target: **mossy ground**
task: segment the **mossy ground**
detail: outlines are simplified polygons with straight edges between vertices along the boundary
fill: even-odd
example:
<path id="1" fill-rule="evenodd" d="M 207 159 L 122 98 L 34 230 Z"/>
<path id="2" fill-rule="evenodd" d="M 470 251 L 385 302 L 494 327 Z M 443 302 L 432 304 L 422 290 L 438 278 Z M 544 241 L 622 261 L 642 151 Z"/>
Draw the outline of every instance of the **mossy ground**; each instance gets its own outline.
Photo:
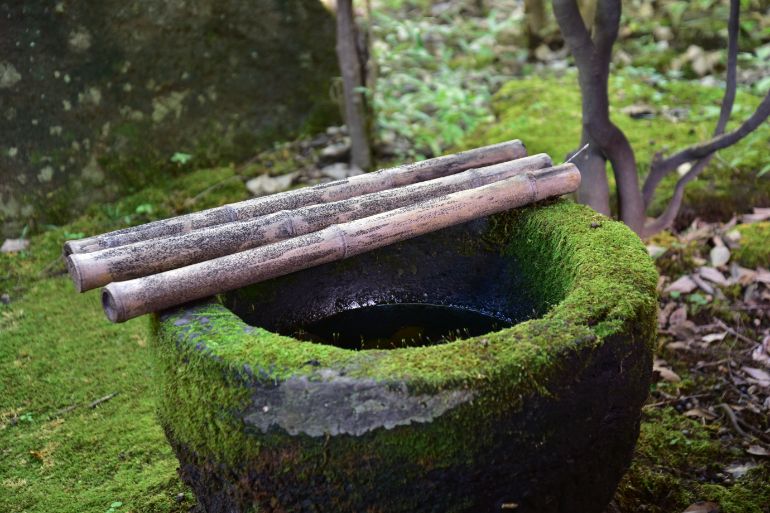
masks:
<path id="1" fill-rule="evenodd" d="M 710 139 L 718 116 L 723 90 L 716 87 L 706 87 L 693 82 L 671 81 L 653 73 L 637 76 L 629 70 L 612 75 L 610 82 L 611 117 L 625 133 L 635 151 L 641 177 L 646 176 L 651 160 L 657 151 L 670 154 L 690 145 Z M 568 72 L 560 76 L 535 76 L 509 82 L 495 95 L 492 106 L 497 119 L 494 123 L 479 130 L 461 145 L 469 148 L 518 137 L 526 142 L 530 153 L 546 152 L 557 162 L 578 146 L 581 131 L 580 95 L 575 72 Z M 703 175 L 688 185 L 680 217 L 685 223 L 697 216 L 712 220 L 724 220 L 753 206 L 770 205 L 770 174 L 756 176 L 766 163 L 766 149 L 770 134 L 770 123 L 765 123 L 739 144 L 720 152 Z M 762 98 L 744 90 L 739 90 L 729 130 L 733 129 L 752 112 Z M 677 177 L 675 173 L 663 181 L 648 213 L 654 216 L 662 211 L 671 195 Z M 624 108 L 635 107 L 635 112 L 646 112 L 640 119 L 632 118 Z"/>
<path id="2" fill-rule="evenodd" d="M 246 198 L 246 190 L 232 167 L 191 173 L 157 188 L 148 189 L 113 204 L 95 206 L 70 225 L 50 229 L 32 238 L 29 251 L 14 255 L 0 254 L 0 292 L 10 294 L 11 305 L 0 305 L 0 481 L 0 511 L 12 513 L 107 511 L 113 502 L 124 503 L 117 511 L 150 512 L 187 512 L 194 500 L 175 475 L 176 462 L 157 422 L 152 362 L 149 353 L 150 323 L 142 319 L 115 326 L 104 320 L 96 293 L 77 295 L 65 275 L 59 257 L 62 241 L 78 233 L 98 233 L 128 222 L 138 223 L 157 217 Z M 637 456 L 616 498 L 623 511 L 682 511 L 692 499 L 717 500 L 727 513 L 762 512 L 770 495 L 767 466 L 754 471 L 731 486 L 700 483 L 696 468 L 711 460 L 718 466 L 723 453 L 714 429 L 696 426 L 669 410 L 665 422 L 652 413 L 645 416 Z M 91 410 L 87 403 L 114 392 L 119 395 Z M 538 141 L 531 130 L 526 134 L 527 140 Z M 546 150 L 529 145 L 532 151 Z"/>
<path id="3" fill-rule="evenodd" d="M 758 267 L 762 267 L 766 268 L 770 267 L 770 222 L 761 222 L 757 223 L 740 225 L 738 229 L 741 234 L 740 245 L 735 254 L 736 259 L 741 265 L 752 268 Z"/>

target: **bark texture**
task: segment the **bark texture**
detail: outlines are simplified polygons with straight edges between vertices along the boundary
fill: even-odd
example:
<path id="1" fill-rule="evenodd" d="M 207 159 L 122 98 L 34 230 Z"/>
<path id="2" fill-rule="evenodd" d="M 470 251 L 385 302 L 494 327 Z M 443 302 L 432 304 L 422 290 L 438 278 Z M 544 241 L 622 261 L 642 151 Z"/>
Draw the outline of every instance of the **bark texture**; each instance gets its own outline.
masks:
<path id="1" fill-rule="evenodd" d="M 360 58 L 361 54 L 358 45 L 358 34 L 353 9 L 352 0 L 337 0 L 337 42 L 336 47 L 343 83 L 345 120 L 351 140 L 351 164 L 365 170 L 371 166 L 371 152 L 367 127 L 366 102 L 363 91 L 364 86 L 365 67 Z"/>

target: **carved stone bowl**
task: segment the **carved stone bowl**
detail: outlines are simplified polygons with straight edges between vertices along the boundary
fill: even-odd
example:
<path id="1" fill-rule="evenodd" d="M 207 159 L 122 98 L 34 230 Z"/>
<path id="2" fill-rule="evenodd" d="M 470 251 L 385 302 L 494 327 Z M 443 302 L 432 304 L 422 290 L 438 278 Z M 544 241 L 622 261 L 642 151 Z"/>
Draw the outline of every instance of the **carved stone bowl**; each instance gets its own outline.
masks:
<path id="1" fill-rule="evenodd" d="M 157 315 L 155 348 L 159 366 L 161 422 L 180 462 L 180 473 L 206 512 L 317 512 L 321 513 L 460 512 L 602 512 L 628 465 L 639 430 L 640 409 L 647 394 L 651 371 L 651 350 L 656 328 L 656 273 L 643 245 L 629 229 L 584 207 L 559 200 L 433 233 L 346 260 L 302 271 Z M 509 327 L 444 343 L 389 349 L 357 350 L 293 338 L 304 326 L 341 312 L 373 305 L 423 303 L 464 308 L 503 320 Z"/>

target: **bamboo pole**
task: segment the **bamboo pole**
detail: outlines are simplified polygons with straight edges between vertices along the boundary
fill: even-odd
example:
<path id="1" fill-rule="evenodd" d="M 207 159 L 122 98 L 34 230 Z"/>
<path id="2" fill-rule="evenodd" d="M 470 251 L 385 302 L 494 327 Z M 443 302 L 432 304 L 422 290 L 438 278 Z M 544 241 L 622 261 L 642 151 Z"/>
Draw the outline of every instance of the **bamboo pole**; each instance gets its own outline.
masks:
<path id="1" fill-rule="evenodd" d="M 482 168 L 468 170 L 457 174 L 331 203 L 313 205 L 290 211 L 285 210 L 243 222 L 228 223 L 162 239 L 155 239 L 89 253 L 73 254 L 67 258 L 68 269 L 77 290 L 81 292 L 105 285 L 111 282 L 137 278 L 215 258 L 285 239 L 317 231 L 332 225 L 369 216 L 461 190 L 477 187 L 527 171 L 548 167 L 553 163 L 548 155 L 540 154 Z"/>
<path id="2" fill-rule="evenodd" d="M 573 164 L 564 164 L 557 167 L 527 172 L 477 188 L 457 192 L 365 218 L 331 226 L 319 231 L 230 255 L 153 275 L 122 282 L 112 282 L 102 290 L 102 303 L 107 317 L 113 322 L 121 322 L 154 311 L 158 311 L 190 301 L 241 287 L 303 269 L 342 259 L 433 231 L 552 197 L 576 191 L 580 181 L 580 173 Z"/>
<path id="3" fill-rule="evenodd" d="M 246 220 L 282 210 L 290 210 L 313 204 L 337 201 L 357 196 L 452 174 L 472 168 L 508 161 L 526 156 L 526 149 L 519 139 L 392 168 L 385 169 L 311 187 L 261 197 L 132 227 L 126 228 L 87 238 L 67 241 L 64 245 L 64 255 L 91 252 L 147 240 L 176 235 L 216 225 Z"/>

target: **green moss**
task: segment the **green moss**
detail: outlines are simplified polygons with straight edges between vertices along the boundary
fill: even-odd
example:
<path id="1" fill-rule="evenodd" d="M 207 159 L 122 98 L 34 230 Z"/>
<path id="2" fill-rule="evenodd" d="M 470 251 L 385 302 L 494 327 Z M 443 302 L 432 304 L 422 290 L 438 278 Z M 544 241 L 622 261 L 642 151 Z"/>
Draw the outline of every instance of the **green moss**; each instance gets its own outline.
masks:
<path id="1" fill-rule="evenodd" d="M 155 394 L 149 345 L 150 333 L 146 319 L 115 326 L 104 319 L 97 294 L 76 295 L 67 279 L 60 277 L 40 281 L 30 287 L 23 299 L 8 306 L 0 306 L 0 418 L 0 512 L 61 512 L 106 511 L 113 501 L 124 502 L 123 512 L 185 512 L 194 502 L 176 476 L 176 460 L 167 445 L 154 416 Z M 92 401 L 117 391 L 117 396 L 95 408 L 88 407 Z M 180 503 L 174 498 L 180 493 L 186 494 Z"/>
<path id="2" fill-rule="evenodd" d="M 719 504 L 723 513 L 764 513 L 770 501 L 770 466 L 761 465 L 730 485 L 715 483 L 727 462 L 745 462 L 745 456 L 727 451 L 717 441 L 717 424 L 706 426 L 685 417 L 672 408 L 668 407 L 661 410 L 651 410 L 645 413 L 640 436 L 632 466 L 620 485 L 615 500 L 621 511 L 648 511 L 652 513 L 660 513 L 683 510 L 696 501 L 711 501 Z"/>
<path id="3" fill-rule="evenodd" d="M 232 463 L 258 454 L 263 448 L 251 444 L 233 412 L 242 411 L 249 403 L 243 364 L 250 365 L 259 381 L 276 382 L 303 375 L 311 379 L 322 379 L 316 367 L 303 364 L 312 360 L 352 378 L 368 378 L 387 383 L 404 380 L 414 394 L 452 389 L 480 390 L 479 396 L 488 398 L 474 402 L 474 415 L 462 415 L 486 423 L 500 412 L 518 407 L 522 399 L 534 393 L 548 393 L 549 385 L 563 372 L 559 363 L 565 353 L 582 354 L 578 359 L 586 365 L 591 361 L 587 355 L 600 347 L 607 337 L 627 333 L 629 344 L 642 342 L 651 348 L 655 327 L 656 291 L 657 275 L 639 239 L 623 225 L 564 200 L 542 208 L 530 208 L 497 217 L 488 239 L 507 242 L 503 250 L 528 265 L 523 271 L 541 278 L 531 292 L 542 305 L 554 306 L 546 316 L 483 337 L 491 350 L 479 350 L 480 337 L 435 346 L 384 351 L 352 351 L 325 345 L 306 343 L 258 329 L 247 335 L 244 323 L 221 305 L 213 304 L 196 309 L 193 319 L 181 318 L 181 312 L 160 323 L 157 350 L 165 397 L 160 410 L 163 423 L 171 428 L 179 441 L 194 449 Z M 384 448 L 406 444 L 405 451 L 421 453 L 409 440 L 395 440 L 387 432 L 378 443 Z M 440 442 L 442 462 L 466 456 Z M 431 444 L 413 443 L 426 449 L 441 439 L 430 430 L 425 435 Z"/>
<path id="4" fill-rule="evenodd" d="M 738 229 L 741 235 L 740 244 L 739 248 L 735 251 L 734 258 L 743 266 L 752 268 L 761 267 L 767 268 L 770 267 L 770 222 L 761 222 L 749 224 L 739 225 Z"/>
<path id="5" fill-rule="evenodd" d="M 717 119 L 723 90 L 690 82 L 666 81 L 661 77 L 651 80 L 624 71 L 613 75 L 610 81 L 611 117 L 625 133 L 635 151 L 641 177 L 646 176 L 651 160 L 657 151 L 670 154 L 692 144 L 710 139 Z M 477 147 L 515 138 L 523 139 L 531 153 L 546 152 L 558 162 L 579 145 L 581 130 L 581 101 L 575 73 L 567 73 L 560 77 L 537 76 L 508 82 L 494 97 L 493 106 L 496 118 L 493 124 L 479 130 L 462 144 L 463 148 Z M 770 204 L 770 175 L 756 177 L 766 160 L 766 143 L 770 136 L 770 125 L 766 123 L 738 145 L 721 151 L 703 175 L 689 184 L 685 196 L 682 216 L 728 219 L 734 212 L 742 212 L 750 205 Z M 742 89 L 738 93 L 734 115 L 728 130 L 735 127 L 752 112 L 762 99 Z M 677 178 L 674 174 L 663 181 L 649 211 L 650 215 L 660 213 L 671 195 Z M 623 113 L 623 108 L 647 104 L 655 115 L 650 119 L 634 119 Z M 683 113 L 685 117 L 679 121 L 675 116 Z"/>

